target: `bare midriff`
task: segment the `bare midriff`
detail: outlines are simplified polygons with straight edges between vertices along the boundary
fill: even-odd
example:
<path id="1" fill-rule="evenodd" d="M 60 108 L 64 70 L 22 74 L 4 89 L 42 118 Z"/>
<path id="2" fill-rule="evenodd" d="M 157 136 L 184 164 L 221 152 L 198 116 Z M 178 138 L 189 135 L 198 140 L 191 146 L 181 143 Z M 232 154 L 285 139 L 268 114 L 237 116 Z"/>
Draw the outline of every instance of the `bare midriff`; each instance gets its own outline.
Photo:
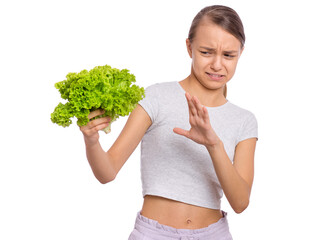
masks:
<path id="1" fill-rule="evenodd" d="M 188 204 L 156 196 L 148 195 L 144 196 L 144 201 L 141 213 L 143 216 L 157 221 L 161 224 L 173 227 L 179 229 L 197 229 L 206 227 L 218 221 L 222 216 L 221 210 L 211 209 Z"/>

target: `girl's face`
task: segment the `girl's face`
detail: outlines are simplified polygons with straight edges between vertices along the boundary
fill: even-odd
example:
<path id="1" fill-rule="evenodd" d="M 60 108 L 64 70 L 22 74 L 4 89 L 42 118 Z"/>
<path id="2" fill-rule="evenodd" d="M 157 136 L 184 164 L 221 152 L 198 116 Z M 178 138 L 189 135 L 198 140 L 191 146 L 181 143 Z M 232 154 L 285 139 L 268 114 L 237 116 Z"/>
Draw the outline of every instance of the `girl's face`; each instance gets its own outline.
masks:
<path id="1" fill-rule="evenodd" d="M 193 40 L 191 44 L 189 39 L 186 40 L 189 55 L 192 59 L 192 75 L 205 87 L 212 90 L 219 89 L 223 89 L 224 85 L 233 77 L 240 56 L 243 50 L 240 41 L 234 36 L 208 20 L 203 20 L 196 30 L 195 38 Z"/>

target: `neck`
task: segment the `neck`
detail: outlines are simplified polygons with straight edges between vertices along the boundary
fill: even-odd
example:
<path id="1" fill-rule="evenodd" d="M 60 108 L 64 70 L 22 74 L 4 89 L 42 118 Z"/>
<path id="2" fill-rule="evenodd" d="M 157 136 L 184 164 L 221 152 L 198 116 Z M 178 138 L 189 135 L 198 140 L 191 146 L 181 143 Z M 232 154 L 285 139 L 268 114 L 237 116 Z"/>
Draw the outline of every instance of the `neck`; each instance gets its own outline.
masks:
<path id="1" fill-rule="evenodd" d="M 225 104 L 227 101 L 225 97 L 224 96 L 224 86 L 221 88 L 215 89 L 211 89 L 207 88 L 200 83 L 193 74 L 191 74 L 185 79 L 179 82 L 183 89 L 187 92 L 193 96 L 196 96 L 204 106 L 211 107 L 216 107 Z"/>

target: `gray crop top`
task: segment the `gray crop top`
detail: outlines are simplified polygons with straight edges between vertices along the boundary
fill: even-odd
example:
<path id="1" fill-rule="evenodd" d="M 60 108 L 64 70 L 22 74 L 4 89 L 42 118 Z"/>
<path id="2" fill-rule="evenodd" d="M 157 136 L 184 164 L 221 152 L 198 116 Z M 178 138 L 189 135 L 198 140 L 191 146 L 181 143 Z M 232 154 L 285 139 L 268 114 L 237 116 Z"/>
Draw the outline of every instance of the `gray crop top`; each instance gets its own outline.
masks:
<path id="1" fill-rule="evenodd" d="M 145 92 L 146 97 L 138 103 L 145 109 L 153 122 L 145 134 L 141 142 L 141 176 L 143 191 L 143 196 L 148 195 L 152 195 L 159 196 L 194 205 L 214 209 L 220 209 L 223 191 L 218 180 L 210 157 L 205 147 L 173 132 L 173 127 L 179 127 L 185 129 L 190 129 L 188 108 L 185 96 L 185 91 L 177 81 L 173 82 L 158 83 L 147 87 Z M 257 121 L 253 113 L 237 106 L 229 101 L 223 105 L 218 107 L 207 107 L 209 114 L 211 124 L 217 134 L 221 139 L 224 145 L 226 151 L 231 161 L 233 161 L 235 148 L 238 142 L 250 138 L 258 138 L 258 130 Z"/>

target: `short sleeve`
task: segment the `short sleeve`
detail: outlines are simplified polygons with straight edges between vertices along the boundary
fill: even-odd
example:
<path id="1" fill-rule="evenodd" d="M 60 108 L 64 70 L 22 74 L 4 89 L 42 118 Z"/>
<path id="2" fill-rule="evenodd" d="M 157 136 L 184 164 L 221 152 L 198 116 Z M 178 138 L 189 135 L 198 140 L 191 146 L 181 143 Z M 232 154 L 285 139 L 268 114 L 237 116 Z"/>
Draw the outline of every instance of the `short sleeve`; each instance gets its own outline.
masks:
<path id="1" fill-rule="evenodd" d="M 153 124 L 155 120 L 158 112 L 158 95 L 157 84 L 155 84 L 150 86 L 145 89 L 145 97 L 137 103 L 142 106 L 149 116 Z"/>
<path id="2" fill-rule="evenodd" d="M 257 120 L 254 114 L 253 113 L 249 113 L 247 117 L 243 123 L 240 129 L 237 139 L 236 144 L 237 144 L 241 141 L 251 138 L 257 138 L 258 141 L 258 125 Z"/>

